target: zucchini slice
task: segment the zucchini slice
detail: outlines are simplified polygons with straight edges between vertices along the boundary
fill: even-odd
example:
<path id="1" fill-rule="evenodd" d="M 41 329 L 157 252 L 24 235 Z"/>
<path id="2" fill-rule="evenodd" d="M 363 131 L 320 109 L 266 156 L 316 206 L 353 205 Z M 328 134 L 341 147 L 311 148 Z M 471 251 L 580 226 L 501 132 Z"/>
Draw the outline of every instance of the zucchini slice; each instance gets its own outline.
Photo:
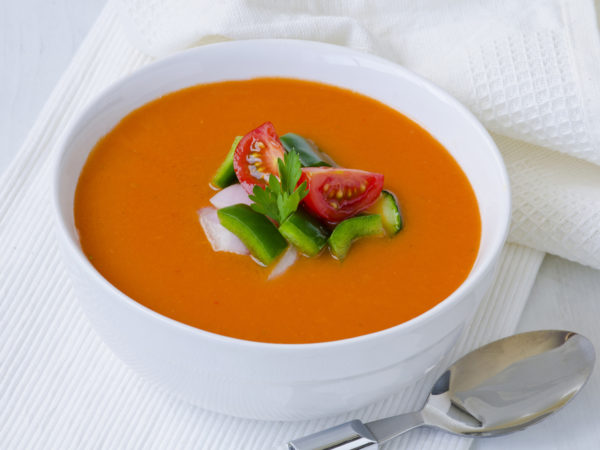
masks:
<path id="1" fill-rule="evenodd" d="M 403 220 L 396 196 L 390 191 L 383 190 L 377 204 L 374 209 L 375 212 L 381 216 L 382 220 L 383 226 L 389 236 L 393 236 L 403 229 Z"/>

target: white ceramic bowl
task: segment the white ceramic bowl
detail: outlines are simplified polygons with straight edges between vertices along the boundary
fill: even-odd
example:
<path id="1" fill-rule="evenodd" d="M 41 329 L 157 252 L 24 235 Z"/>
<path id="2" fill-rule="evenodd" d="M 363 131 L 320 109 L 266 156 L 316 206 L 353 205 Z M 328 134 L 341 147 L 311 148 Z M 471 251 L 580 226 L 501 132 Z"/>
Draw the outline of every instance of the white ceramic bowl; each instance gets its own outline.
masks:
<path id="1" fill-rule="evenodd" d="M 420 378 L 435 366 L 453 344 L 472 316 L 490 283 L 508 229 L 510 206 L 508 178 L 499 152 L 487 132 L 465 108 L 443 91 L 401 67 L 385 60 L 341 47 L 313 42 L 282 40 L 254 40 L 209 45 L 190 50 L 152 64 L 111 86 L 86 108 L 67 133 L 55 171 L 55 202 L 59 240 L 81 304 L 98 332 L 119 357 L 138 372 L 187 400 L 210 410 L 256 419 L 289 420 L 313 418 L 355 409 L 381 398 Z M 191 327 L 165 317 L 139 304 L 116 289 L 99 274 L 82 253 L 74 225 L 73 210 L 74 191 L 84 162 L 97 141 L 114 127 L 126 114 L 161 95 L 200 83 L 254 78 L 262 76 L 277 76 L 317 81 L 350 89 L 368 95 L 398 110 L 425 128 L 451 153 L 467 175 L 476 193 L 482 220 L 482 238 L 477 260 L 467 280 L 447 299 L 415 319 L 386 330 L 350 339 L 324 343 L 287 345 L 250 342 L 222 336 Z"/>

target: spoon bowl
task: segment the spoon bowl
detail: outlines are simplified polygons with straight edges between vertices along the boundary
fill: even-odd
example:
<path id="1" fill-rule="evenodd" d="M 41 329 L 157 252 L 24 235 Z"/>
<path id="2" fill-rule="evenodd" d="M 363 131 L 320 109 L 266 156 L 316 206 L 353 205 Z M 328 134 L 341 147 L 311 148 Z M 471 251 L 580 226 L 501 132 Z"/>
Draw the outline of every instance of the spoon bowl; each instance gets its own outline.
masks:
<path id="1" fill-rule="evenodd" d="M 464 356 L 447 369 L 434 384 L 423 408 L 419 411 L 383 419 L 365 424 L 357 420 L 290 442 L 287 447 L 291 450 L 378 449 L 380 445 L 414 428 L 421 426 L 435 427 L 451 433 L 466 436 L 490 437 L 518 431 L 538 422 L 561 408 L 579 392 L 591 375 L 595 361 L 595 353 L 592 343 L 585 337 L 574 332 L 555 330 L 544 330 L 518 334 L 490 343 Z"/>
<path id="2" fill-rule="evenodd" d="M 592 344 L 587 338 L 575 333 L 564 331 L 539 331 L 520 334 L 491 343 L 470 353 L 451 366 L 435 383 L 422 414 L 426 423 L 456 434 L 479 436 L 489 436 L 508 433 L 519 430 L 539 421 L 562 407 L 584 386 L 593 369 L 595 354 Z"/>

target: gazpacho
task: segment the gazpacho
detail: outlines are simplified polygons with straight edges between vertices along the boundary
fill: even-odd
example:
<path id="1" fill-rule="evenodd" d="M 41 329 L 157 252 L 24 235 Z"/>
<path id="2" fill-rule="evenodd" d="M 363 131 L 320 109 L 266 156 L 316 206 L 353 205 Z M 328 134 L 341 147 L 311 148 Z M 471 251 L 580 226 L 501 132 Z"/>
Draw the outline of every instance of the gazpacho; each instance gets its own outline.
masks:
<path id="1" fill-rule="evenodd" d="M 425 130 L 392 108 L 360 94 L 320 83 L 282 78 L 263 78 L 199 85 L 166 95 L 130 113 L 93 148 L 82 171 L 75 194 L 75 222 L 83 251 L 97 270 L 112 284 L 134 300 L 163 315 L 204 330 L 235 338 L 272 343 L 312 343 L 354 337 L 392 327 L 427 311 L 452 293 L 467 278 L 478 253 L 481 226 L 477 200 L 466 176 L 448 152 Z"/>

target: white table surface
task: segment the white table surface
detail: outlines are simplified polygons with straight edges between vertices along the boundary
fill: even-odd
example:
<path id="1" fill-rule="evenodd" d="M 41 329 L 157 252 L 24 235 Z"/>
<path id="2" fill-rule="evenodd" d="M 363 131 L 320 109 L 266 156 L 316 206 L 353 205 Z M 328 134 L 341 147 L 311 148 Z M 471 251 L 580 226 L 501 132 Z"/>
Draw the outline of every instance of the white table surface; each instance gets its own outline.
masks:
<path id="1" fill-rule="evenodd" d="M 103 6 L 104 0 L 22 0 L 18 1 L 0 1 L 0 173 L 4 171 L 21 145 L 46 99 Z M 561 328 L 579 332 L 589 337 L 600 352 L 600 272 L 553 256 L 547 256 L 542 266 L 519 326 L 519 331 L 547 328 Z M 523 432 L 501 438 L 481 440 L 473 447 L 478 450 L 554 449 L 559 450 L 600 449 L 600 369 L 597 369 L 583 393 L 562 411 L 543 422 Z"/>

